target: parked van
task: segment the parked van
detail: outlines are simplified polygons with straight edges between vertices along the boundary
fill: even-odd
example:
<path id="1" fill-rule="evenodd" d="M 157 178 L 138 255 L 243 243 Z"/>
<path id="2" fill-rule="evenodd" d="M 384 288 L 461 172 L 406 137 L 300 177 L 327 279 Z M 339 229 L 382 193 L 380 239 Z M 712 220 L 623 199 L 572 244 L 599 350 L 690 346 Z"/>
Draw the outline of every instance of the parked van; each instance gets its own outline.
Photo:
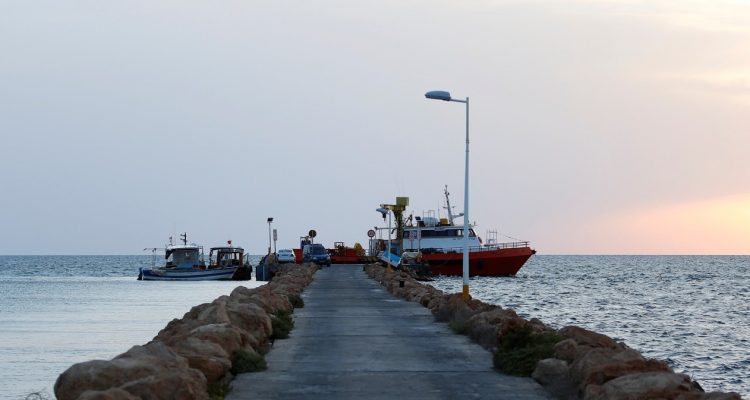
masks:
<path id="1" fill-rule="evenodd" d="M 331 266 L 331 259 L 326 248 L 321 244 L 308 244 L 303 247 L 303 262 L 313 262 L 319 265 Z"/>

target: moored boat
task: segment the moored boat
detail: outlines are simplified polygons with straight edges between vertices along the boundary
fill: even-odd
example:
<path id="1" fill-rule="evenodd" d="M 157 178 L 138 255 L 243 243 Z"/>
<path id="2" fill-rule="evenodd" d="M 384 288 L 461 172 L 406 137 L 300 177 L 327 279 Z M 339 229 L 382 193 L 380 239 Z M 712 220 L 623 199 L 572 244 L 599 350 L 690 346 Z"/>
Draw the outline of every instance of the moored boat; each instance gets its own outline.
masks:
<path id="1" fill-rule="evenodd" d="M 232 246 L 231 241 L 228 241 L 228 246 L 216 247 L 211 247 L 209 255 L 209 262 L 208 271 L 213 271 L 235 269 L 234 273 L 231 277 L 232 280 L 251 280 L 252 268 L 245 255 L 243 247 Z"/>
<path id="2" fill-rule="evenodd" d="M 160 267 L 140 268 L 138 280 L 185 281 L 208 280 L 246 280 L 250 279 L 252 268 L 245 260 L 243 248 L 231 246 L 231 240 L 228 247 L 215 247 L 210 249 L 208 266 L 206 265 L 203 253 L 203 247 L 194 243 L 188 244 L 186 233 L 181 235 L 182 244 L 174 244 L 170 237 L 170 243 L 164 249 L 165 265 Z M 154 252 L 161 249 L 153 248 Z"/>
<path id="3" fill-rule="evenodd" d="M 433 275 L 461 276 L 463 272 L 463 226 L 455 224 L 454 219 L 464 214 L 453 215 L 446 186 L 445 192 L 448 214 L 448 218 L 437 218 L 432 214 L 425 217 L 410 217 L 404 222 L 402 215 L 403 210 L 399 207 L 394 213 L 396 217 L 396 238 L 390 243 L 395 252 L 418 253 L 422 262 L 426 264 Z M 528 241 L 521 241 L 498 243 L 495 232 L 491 232 L 487 243 L 483 243 L 470 224 L 468 231 L 469 269 L 469 276 L 514 276 L 536 251 L 531 248 Z M 376 239 L 375 249 L 385 250 L 384 239 Z"/>
<path id="4" fill-rule="evenodd" d="M 469 248 L 469 276 L 510 276 L 515 275 L 536 251 L 529 247 L 529 242 L 519 242 L 501 243 L 493 245 L 482 245 L 474 242 Z M 463 246 L 450 248 L 434 247 L 422 248 L 421 253 L 422 260 L 428 264 L 433 275 L 461 276 L 463 272 Z M 428 247 L 430 240 L 423 240 Z M 408 247 L 406 251 L 414 251 Z M 475 241 L 470 237 L 470 243 Z"/>

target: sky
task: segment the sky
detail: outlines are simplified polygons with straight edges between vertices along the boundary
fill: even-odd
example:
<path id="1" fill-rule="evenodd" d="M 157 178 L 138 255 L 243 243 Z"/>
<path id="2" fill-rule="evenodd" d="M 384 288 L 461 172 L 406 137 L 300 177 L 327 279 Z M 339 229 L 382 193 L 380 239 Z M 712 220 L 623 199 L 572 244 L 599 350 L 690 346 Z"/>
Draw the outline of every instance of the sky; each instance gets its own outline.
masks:
<path id="1" fill-rule="evenodd" d="M 384 222 L 375 209 L 399 196 L 410 196 L 410 211 L 417 215 L 442 207 L 445 184 L 458 211 L 463 209 L 465 114 L 464 104 L 424 99 L 428 90 L 449 90 L 454 98 L 470 98 L 470 217 L 481 237 L 494 228 L 502 240 L 527 239 L 540 254 L 750 254 L 750 1 L 628 0 L 325 1 L 51 1 L 4 0 L 0 8 L 0 254 L 143 254 L 143 248 L 164 246 L 169 237 L 187 231 L 189 240 L 210 248 L 231 240 L 254 254 L 265 253 L 268 245 L 268 217 L 273 217 L 280 248 L 292 248 L 312 228 L 322 244 L 366 242 L 366 231 Z"/>

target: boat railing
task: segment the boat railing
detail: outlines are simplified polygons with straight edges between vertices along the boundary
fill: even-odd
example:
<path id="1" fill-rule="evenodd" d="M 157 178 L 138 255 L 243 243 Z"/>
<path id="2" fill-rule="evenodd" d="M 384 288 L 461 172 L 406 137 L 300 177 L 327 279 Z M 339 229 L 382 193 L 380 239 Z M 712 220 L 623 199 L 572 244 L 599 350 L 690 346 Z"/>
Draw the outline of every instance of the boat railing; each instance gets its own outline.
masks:
<path id="1" fill-rule="evenodd" d="M 529 241 L 522 241 L 520 242 L 516 242 L 496 243 L 479 246 L 469 246 L 469 252 L 495 251 L 501 249 L 505 249 L 520 248 L 529 247 Z M 429 252 L 431 249 L 433 252 L 450 253 L 459 253 L 463 251 L 463 247 L 461 245 L 460 247 L 440 248 L 428 249 L 424 249 L 423 252 Z"/>

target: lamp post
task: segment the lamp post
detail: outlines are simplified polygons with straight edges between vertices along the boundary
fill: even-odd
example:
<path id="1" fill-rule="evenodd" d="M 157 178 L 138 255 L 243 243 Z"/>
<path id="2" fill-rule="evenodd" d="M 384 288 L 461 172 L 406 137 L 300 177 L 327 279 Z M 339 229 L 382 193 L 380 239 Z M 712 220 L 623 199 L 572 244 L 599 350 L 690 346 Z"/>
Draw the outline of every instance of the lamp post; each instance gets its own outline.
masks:
<path id="1" fill-rule="evenodd" d="M 272 240 L 271 235 L 271 224 L 273 221 L 273 217 L 269 217 L 268 216 L 267 221 L 269 228 L 269 238 L 268 255 L 272 254 L 271 253 L 271 248 L 272 250 L 271 243 Z"/>
<path id="2" fill-rule="evenodd" d="M 391 273 L 391 216 L 390 209 L 382 208 L 382 207 L 375 210 L 380 212 L 385 221 L 386 213 L 388 216 L 388 230 L 387 253 L 387 271 Z"/>
<path id="3" fill-rule="evenodd" d="M 464 103 L 466 106 L 466 138 L 465 161 L 465 177 L 464 200 L 464 214 L 463 237 L 463 287 L 462 291 L 463 295 L 463 299 L 467 300 L 470 298 L 469 291 L 469 251 L 468 247 L 469 235 L 469 99 L 467 96 L 465 100 L 456 99 L 452 98 L 449 92 L 445 91 L 430 91 L 425 94 L 426 98 L 431 99 Z"/>

